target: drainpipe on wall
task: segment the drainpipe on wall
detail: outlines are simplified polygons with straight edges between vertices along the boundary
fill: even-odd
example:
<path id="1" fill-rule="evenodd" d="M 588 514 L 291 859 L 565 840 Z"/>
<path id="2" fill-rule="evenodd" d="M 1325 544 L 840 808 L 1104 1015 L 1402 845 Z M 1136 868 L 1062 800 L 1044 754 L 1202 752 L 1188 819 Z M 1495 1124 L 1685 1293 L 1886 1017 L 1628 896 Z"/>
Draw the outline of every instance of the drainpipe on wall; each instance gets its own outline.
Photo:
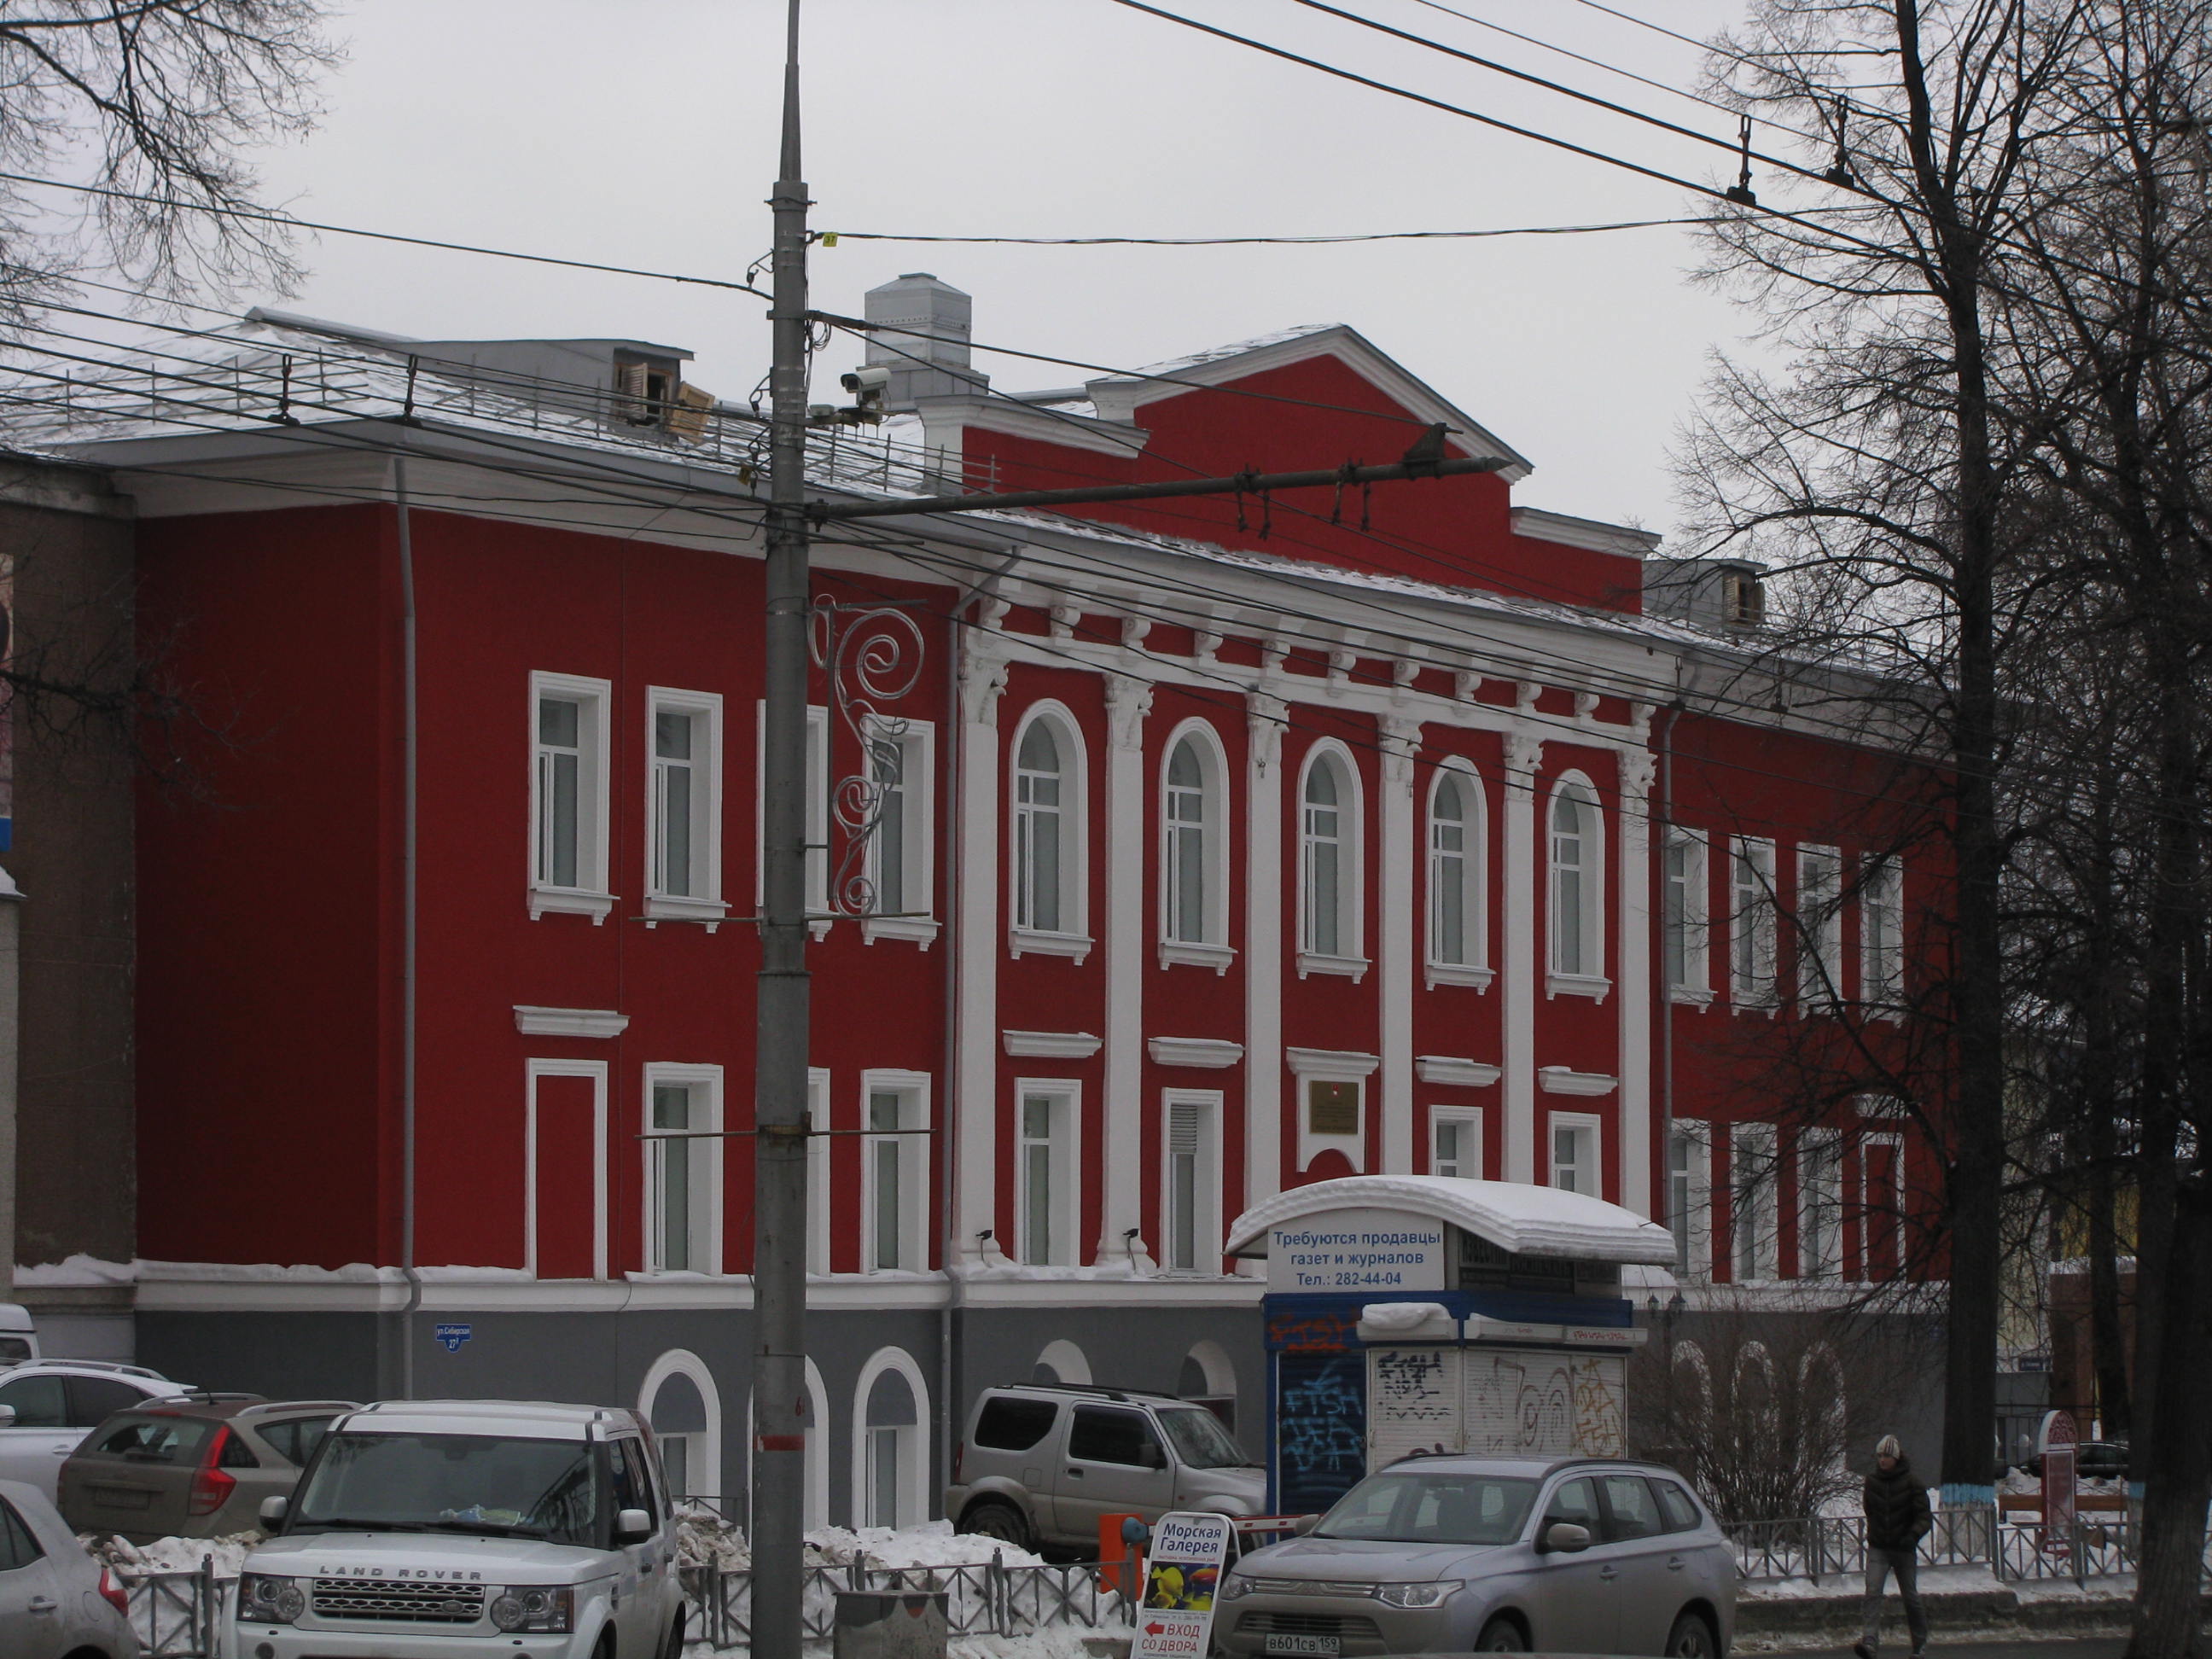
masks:
<path id="1" fill-rule="evenodd" d="M 0 1301 L 14 1300 L 14 1272 L 16 1250 L 16 1193 L 18 1109 L 20 935 L 22 895 L 8 872 L 0 869 Z"/>
<path id="2" fill-rule="evenodd" d="M 1672 770 L 1674 731 L 1685 705 L 1680 695 L 1659 714 L 1664 722 L 1658 734 L 1658 852 L 1655 870 L 1660 890 L 1656 911 L 1661 921 L 1659 949 L 1654 952 L 1656 994 L 1661 1039 L 1660 1077 L 1662 1181 L 1666 1200 L 1663 1209 L 1671 1229 L 1676 1219 L 1673 1213 L 1672 1158 L 1674 1119 L 1674 1018 L 1668 975 L 1666 932 L 1666 890 L 1668 848 L 1673 826 Z"/>
<path id="3" fill-rule="evenodd" d="M 404 775 L 403 887 L 401 1273 L 408 1286 L 401 1314 L 398 1394 L 402 1399 L 413 1399 L 415 1389 L 415 1324 L 422 1300 L 422 1284 L 416 1265 L 416 1152 L 418 739 L 416 613 L 405 457 L 394 455 L 393 478 L 403 633 L 403 723 Z"/>

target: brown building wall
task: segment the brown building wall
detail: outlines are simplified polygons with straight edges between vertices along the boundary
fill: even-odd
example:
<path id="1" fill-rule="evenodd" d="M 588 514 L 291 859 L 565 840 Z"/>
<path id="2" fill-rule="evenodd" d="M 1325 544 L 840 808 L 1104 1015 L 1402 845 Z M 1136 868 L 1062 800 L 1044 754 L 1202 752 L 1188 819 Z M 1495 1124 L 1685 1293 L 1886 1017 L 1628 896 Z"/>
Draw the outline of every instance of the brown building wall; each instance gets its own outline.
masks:
<path id="1" fill-rule="evenodd" d="M 13 846 L 0 860 L 21 891 L 15 1263 L 52 1263 L 79 1252 L 125 1262 L 135 1255 L 133 721 L 129 702 L 102 710 L 98 699 L 127 690 L 135 671 L 133 529 L 128 498 L 115 496 L 97 474 L 67 468 L 0 462 L 0 567 L 9 587 L 10 672 L 53 685 L 89 688 L 94 699 L 9 685 L 6 714 L 12 780 Z M 75 1313 L 86 1296 L 23 1293 L 22 1300 Z"/>

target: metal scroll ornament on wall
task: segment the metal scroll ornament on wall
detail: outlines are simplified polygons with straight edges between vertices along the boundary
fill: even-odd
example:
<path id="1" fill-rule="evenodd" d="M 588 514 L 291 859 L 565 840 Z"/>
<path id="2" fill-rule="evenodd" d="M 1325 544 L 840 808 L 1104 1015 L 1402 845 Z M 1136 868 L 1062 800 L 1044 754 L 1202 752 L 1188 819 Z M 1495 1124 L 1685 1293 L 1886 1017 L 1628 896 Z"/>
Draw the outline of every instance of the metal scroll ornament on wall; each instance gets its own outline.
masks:
<path id="1" fill-rule="evenodd" d="M 852 734 L 862 759 L 861 771 L 836 780 L 829 793 L 832 839 L 827 851 L 836 858 L 827 888 L 827 907 L 832 915 L 858 916 L 881 914 L 871 856 L 890 791 L 900 785 L 909 721 L 883 711 L 910 694 L 920 680 L 925 649 L 922 634 L 908 611 L 896 605 L 849 605 L 817 597 L 811 608 L 810 647 L 813 660 L 827 675 L 830 694 L 841 724 Z"/>

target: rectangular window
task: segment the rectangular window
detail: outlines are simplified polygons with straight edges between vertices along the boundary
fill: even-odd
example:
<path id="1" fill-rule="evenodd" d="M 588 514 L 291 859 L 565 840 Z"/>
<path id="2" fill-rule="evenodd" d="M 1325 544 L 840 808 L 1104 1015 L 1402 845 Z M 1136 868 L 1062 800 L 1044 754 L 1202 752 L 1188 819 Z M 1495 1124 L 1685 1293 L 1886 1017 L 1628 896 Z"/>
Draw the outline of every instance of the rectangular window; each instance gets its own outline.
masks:
<path id="1" fill-rule="evenodd" d="M 924 1268 L 927 1205 L 924 1191 L 927 1137 L 915 1132 L 927 1129 L 926 1079 L 916 1073 L 872 1072 L 863 1073 L 863 1176 L 864 1268 L 867 1271 L 919 1271 Z"/>
<path id="2" fill-rule="evenodd" d="M 1076 1266 L 1080 1196 L 1075 1176 L 1077 1085 L 1073 1083 L 1024 1081 L 1017 1085 L 1016 1259 L 1029 1266 Z"/>
<path id="3" fill-rule="evenodd" d="M 1708 963 L 1709 903 L 1707 881 L 1707 838 L 1702 831 L 1675 826 L 1667 830 L 1664 846 L 1662 940 L 1668 990 L 1690 1000 L 1698 1000 L 1711 989 Z"/>
<path id="4" fill-rule="evenodd" d="M 719 922 L 725 911 L 720 891 L 720 698 L 711 694 L 652 688 L 647 692 L 649 763 L 647 800 L 647 914 L 649 924 L 673 917 Z"/>
<path id="5" fill-rule="evenodd" d="M 1432 1139 L 1431 1175 L 1474 1179 L 1482 1177 L 1480 1109 L 1438 1107 L 1431 1109 Z"/>
<path id="6" fill-rule="evenodd" d="M 1895 857 L 1869 858 L 1863 866 L 1861 902 L 1862 963 L 1862 1000 L 1875 1014 L 1895 1014 L 1904 996 L 1904 915 L 1902 866 Z"/>
<path id="7" fill-rule="evenodd" d="M 1833 1006 L 1841 999 L 1843 989 L 1842 862 L 1840 852 L 1832 848 L 1805 846 L 1798 851 L 1797 918 L 1798 994 L 1801 1004 L 1809 1008 Z"/>
<path id="8" fill-rule="evenodd" d="M 866 924 L 866 936 L 933 938 L 937 925 L 931 916 L 933 907 L 933 726 L 927 721 L 883 721 L 871 724 L 868 759 L 878 793 L 879 811 L 867 859 L 875 918 Z"/>
<path id="9" fill-rule="evenodd" d="M 719 1203 L 721 1140 L 704 1137 L 720 1128 L 720 1071 L 716 1067 L 652 1065 L 644 1069 L 648 1133 L 662 1137 L 696 1134 L 702 1138 L 658 1138 L 646 1141 L 646 1267 L 647 1272 L 720 1273 Z"/>
<path id="10" fill-rule="evenodd" d="M 1838 1277 L 1842 1269 L 1841 1224 L 1843 1205 L 1843 1176 L 1840 1139 L 1833 1129 L 1811 1129 L 1800 1135 L 1798 1146 L 1798 1221 L 1800 1275 L 1809 1279 Z"/>
<path id="11" fill-rule="evenodd" d="M 1771 840 L 1737 836 L 1731 843 L 1730 990 L 1733 1003 L 1741 1008 L 1771 1008 L 1776 999 L 1778 911 L 1775 885 L 1775 845 Z"/>
<path id="12" fill-rule="evenodd" d="M 1776 1192 L 1778 1152 L 1776 1127 L 1770 1124 L 1735 1125 L 1731 1132 L 1729 1181 L 1732 1217 L 1732 1263 L 1735 1282 L 1745 1283 L 1774 1279 L 1778 1275 Z"/>
<path id="13" fill-rule="evenodd" d="M 533 919 L 549 910 L 588 914 L 601 921 L 611 907 L 606 873 L 609 681 L 538 672 L 531 679 L 532 764 L 532 781 L 531 912 Z"/>
<path id="14" fill-rule="evenodd" d="M 811 916 L 822 919 L 817 926 L 825 925 L 829 912 L 830 751 L 829 712 L 824 707 L 810 706 L 807 711 L 805 798 L 805 907 Z M 763 855 L 756 860 L 755 902 L 764 902 L 765 841 L 765 702 L 757 704 L 757 849 Z"/>
<path id="15" fill-rule="evenodd" d="M 1554 1114 L 1551 1120 L 1551 1185 L 1561 1190 L 1601 1196 L 1599 1165 L 1599 1127 L 1596 1119 L 1572 1117 Z"/>
<path id="16" fill-rule="evenodd" d="M 1163 1267 L 1170 1273 L 1218 1273 L 1220 1253 L 1218 1205 L 1218 1094 L 1171 1091 L 1164 1098 Z"/>
<path id="17" fill-rule="evenodd" d="M 1677 1277 L 1687 1280 L 1703 1279 L 1710 1272 L 1711 1206 L 1709 1129 L 1705 1124 L 1679 1122 L 1668 1139 L 1668 1224 L 1674 1239 Z"/>
<path id="18" fill-rule="evenodd" d="M 1863 1277 L 1869 1283 L 1886 1283 L 1901 1277 L 1905 1267 L 1903 1244 L 1905 1200 L 1902 1138 L 1890 1134 L 1868 1134 L 1861 1145 Z"/>

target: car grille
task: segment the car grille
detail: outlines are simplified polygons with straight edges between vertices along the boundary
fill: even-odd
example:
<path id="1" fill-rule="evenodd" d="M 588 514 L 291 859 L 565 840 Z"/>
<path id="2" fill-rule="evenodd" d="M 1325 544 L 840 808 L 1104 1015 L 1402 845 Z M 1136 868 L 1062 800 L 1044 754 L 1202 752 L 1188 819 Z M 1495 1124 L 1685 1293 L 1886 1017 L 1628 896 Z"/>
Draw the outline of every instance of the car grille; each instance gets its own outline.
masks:
<path id="1" fill-rule="evenodd" d="M 311 1604 L 315 1615 L 325 1619 L 466 1625 L 478 1621 L 484 1612 L 484 1590 L 481 1585 L 382 1579 L 317 1578 L 313 1582 Z"/>
<path id="2" fill-rule="evenodd" d="M 1380 1631 L 1375 1620 L 1364 1616 L 1254 1610 L 1243 1613 L 1237 1626 L 1240 1634 L 1289 1634 L 1334 1637 L 1354 1640 L 1380 1640 Z"/>

